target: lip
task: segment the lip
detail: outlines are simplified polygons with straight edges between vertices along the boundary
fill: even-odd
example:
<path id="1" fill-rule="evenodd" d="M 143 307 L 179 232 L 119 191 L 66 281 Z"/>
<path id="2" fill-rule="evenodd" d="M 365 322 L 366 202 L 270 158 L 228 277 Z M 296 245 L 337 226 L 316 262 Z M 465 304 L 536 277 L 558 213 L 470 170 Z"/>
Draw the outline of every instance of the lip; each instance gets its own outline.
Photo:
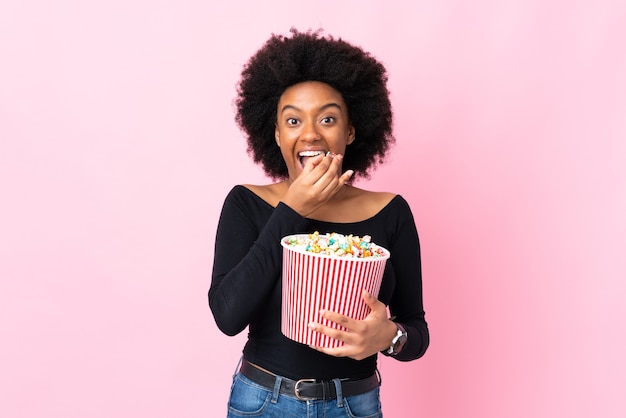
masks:
<path id="1" fill-rule="evenodd" d="M 304 166 L 302 162 L 303 160 L 301 154 L 301 153 L 308 152 L 318 152 L 323 155 L 327 153 L 329 151 L 325 149 L 320 147 L 313 147 L 309 148 L 305 148 L 297 151 L 296 154 L 296 159 L 303 170 Z"/>

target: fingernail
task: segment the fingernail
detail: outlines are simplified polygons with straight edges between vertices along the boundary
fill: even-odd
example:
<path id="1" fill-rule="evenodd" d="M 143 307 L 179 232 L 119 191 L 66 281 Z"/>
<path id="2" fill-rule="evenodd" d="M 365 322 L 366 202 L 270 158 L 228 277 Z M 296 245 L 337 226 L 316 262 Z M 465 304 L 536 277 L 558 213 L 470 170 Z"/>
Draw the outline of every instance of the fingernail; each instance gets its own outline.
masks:
<path id="1" fill-rule="evenodd" d="M 326 156 L 330 156 L 331 155 L 331 151 L 328 151 L 326 154 Z"/>

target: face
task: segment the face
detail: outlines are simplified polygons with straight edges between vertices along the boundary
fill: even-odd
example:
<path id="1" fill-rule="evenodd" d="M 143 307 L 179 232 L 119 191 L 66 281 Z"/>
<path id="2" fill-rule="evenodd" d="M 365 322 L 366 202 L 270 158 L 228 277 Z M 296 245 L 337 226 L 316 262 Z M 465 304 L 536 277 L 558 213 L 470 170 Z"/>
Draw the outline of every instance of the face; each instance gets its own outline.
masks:
<path id="1" fill-rule="evenodd" d="M 344 155 L 348 144 L 353 142 L 355 135 L 354 129 L 348 118 L 348 109 L 340 93 L 330 86 L 324 83 L 315 81 L 308 81 L 292 85 L 284 91 L 278 103 L 275 136 L 288 169 L 290 180 L 295 179 L 302 171 L 307 159 L 311 157 L 329 152 Z"/>

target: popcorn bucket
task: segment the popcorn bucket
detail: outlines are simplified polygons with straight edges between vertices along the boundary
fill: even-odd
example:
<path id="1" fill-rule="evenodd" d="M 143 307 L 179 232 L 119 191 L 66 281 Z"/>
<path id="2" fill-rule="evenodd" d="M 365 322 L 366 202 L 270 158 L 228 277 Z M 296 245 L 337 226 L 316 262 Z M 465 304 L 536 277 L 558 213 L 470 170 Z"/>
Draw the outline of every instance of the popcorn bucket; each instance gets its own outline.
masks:
<path id="1" fill-rule="evenodd" d="M 281 331 L 286 337 L 303 344 L 329 348 L 341 347 L 342 342 L 309 329 L 308 324 L 314 322 L 341 330 L 345 328 L 323 318 L 319 313 L 320 309 L 336 312 L 358 320 L 364 319 L 371 310 L 363 301 L 361 293 L 363 289 L 376 297 L 380 289 L 386 262 L 390 255 L 389 251 L 381 247 L 384 256 L 359 258 L 313 253 L 301 248 L 291 246 L 287 243 L 290 237 L 305 237 L 309 234 L 301 234 L 285 237 L 280 241 L 283 247 Z"/>

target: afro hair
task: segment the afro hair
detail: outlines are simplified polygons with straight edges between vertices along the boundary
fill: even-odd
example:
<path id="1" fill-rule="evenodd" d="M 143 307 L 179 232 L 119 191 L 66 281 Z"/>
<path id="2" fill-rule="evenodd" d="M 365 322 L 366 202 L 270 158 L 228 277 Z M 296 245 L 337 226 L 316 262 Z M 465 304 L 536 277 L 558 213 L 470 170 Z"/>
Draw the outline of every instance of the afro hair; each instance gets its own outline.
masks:
<path id="1" fill-rule="evenodd" d="M 328 84 L 341 94 L 347 106 L 350 120 L 355 129 L 356 139 L 345 152 L 343 168 L 355 170 L 353 177 L 369 178 L 369 169 L 383 162 L 389 148 L 395 141 L 392 130 L 392 112 L 387 85 L 387 73 L 385 67 L 368 52 L 343 40 L 323 35 L 321 30 L 302 32 L 292 28 L 290 36 L 272 35 L 244 66 L 237 88 L 237 96 L 235 100 L 237 124 L 247 136 L 248 152 L 256 163 L 260 163 L 268 176 L 274 179 L 288 179 L 287 168 L 275 139 L 275 129 L 277 106 L 282 93 L 290 86 L 305 81 L 318 81 Z"/>

